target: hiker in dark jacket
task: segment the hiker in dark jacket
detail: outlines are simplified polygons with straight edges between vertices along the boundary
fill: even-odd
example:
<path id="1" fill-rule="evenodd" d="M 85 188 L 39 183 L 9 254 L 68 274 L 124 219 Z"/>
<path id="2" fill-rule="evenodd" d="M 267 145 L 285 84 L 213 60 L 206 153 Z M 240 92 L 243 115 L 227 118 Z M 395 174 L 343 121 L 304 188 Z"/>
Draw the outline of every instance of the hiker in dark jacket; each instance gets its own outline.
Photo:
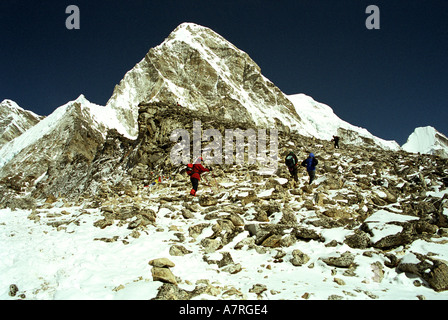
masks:
<path id="1" fill-rule="evenodd" d="M 339 148 L 339 143 L 340 137 L 336 136 L 333 136 L 333 138 L 334 139 L 330 140 L 334 142 L 334 148 Z"/>
<path id="2" fill-rule="evenodd" d="M 297 167 L 298 161 L 297 156 L 293 153 L 295 152 L 290 151 L 288 155 L 287 155 L 285 159 L 285 163 L 291 175 L 294 179 L 296 181 L 298 181 L 298 171 Z"/>
<path id="3" fill-rule="evenodd" d="M 306 167 L 309 177 L 310 177 L 309 184 L 311 184 L 315 178 L 316 165 L 318 164 L 318 160 L 315 157 L 313 153 L 310 153 L 308 158 L 304 160 L 301 164 L 304 167 Z"/>
<path id="4" fill-rule="evenodd" d="M 201 163 L 204 159 L 201 157 L 197 159 L 197 161 L 193 164 L 192 171 L 190 176 L 190 180 L 192 184 L 192 188 L 190 192 L 190 195 L 195 196 L 198 188 L 201 173 L 206 172 L 212 171 L 212 169 L 205 168 Z"/>

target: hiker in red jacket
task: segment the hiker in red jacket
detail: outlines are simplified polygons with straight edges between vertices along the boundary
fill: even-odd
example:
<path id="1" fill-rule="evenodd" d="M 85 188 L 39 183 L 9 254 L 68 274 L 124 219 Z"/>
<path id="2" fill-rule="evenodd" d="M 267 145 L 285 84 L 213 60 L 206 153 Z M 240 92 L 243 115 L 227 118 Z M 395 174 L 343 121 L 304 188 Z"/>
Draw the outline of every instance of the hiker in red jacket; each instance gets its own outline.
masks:
<path id="1" fill-rule="evenodd" d="M 201 157 L 199 158 L 198 158 L 196 162 L 192 165 L 190 173 L 188 169 L 187 168 L 187 172 L 190 176 L 190 180 L 192 184 L 192 188 L 190 192 L 190 195 L 195 196 L 197 191 L 201 173 L 206 172 L 212 171 L 212 169 L 205 168 L 201 163 L 204 159 Z"/>

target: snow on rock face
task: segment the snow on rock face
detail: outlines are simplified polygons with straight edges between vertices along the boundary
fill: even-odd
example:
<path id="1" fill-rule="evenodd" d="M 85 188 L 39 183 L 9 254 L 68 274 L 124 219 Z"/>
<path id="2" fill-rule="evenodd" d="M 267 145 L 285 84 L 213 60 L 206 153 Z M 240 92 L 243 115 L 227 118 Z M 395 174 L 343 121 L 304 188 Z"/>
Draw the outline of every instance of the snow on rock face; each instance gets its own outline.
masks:
<path id="1" fill-rule="evenodd" d="M 52 158 L 56 157 L 55 153 L 61 151 L 54 148 L 48 148 L 48 143 L 43 142 L 49 140 L 49 136 L 60 140 L 63 144 L 68 137 L 76 132 L 66 131 L 70 125 L 74 122 L 74 118 L 81 117 L 81 118 L 90 119 L 91 128 L 100 132 L 105 136 L 105 128 L 115 123 L 108 119 L 103 107 L 91 103 L 82 95 L 76 99 L 56 109 L 53 113 L 25 132 L 14 140 L 4 145 L 0 150 L 0 168 L 27 148 L 37 147 L 41 140 L 40 147 L 49 149 L 49 151 L 53 152 Z M 26 157 L 21 157 L 18 161 L 23 161 Z"/>
<path id="2" fill-rule="evenodd" d="M 338 135 L 347 143 L 369 145 L 391 150 L 400 150 L 399 145 L 394 141 L 385 141 L 374 136 L 365 129 L 354 126 L 338 118 L 330 107 L 317 102 L 305 95 L 297 95 L 287 96 L 271 82 L 262 75 L 260 67 L 244 52 L 210 29 L 191 23 L 183 23 L 172 32 L 161 45 L 151 49 L 142 61 L 127 73 L 115 90 L 107 104 L 116 112 L 118 117 L 125 125 L 128 137 L 135 138 L 137 133 L 138 103 L 161 102 L 171 104 L 179 104 L 184 107 L 229 120 L 230 119 L 263 127 L 276 127 L 280 130 L 284 129 L 320 139 L 330 140 L 333 135 Z"/>
<path id="3" fill-rule="evenodd" d="M 175 29 L 162 44 L 150 50 L 143 60 L 127 73 L 115 90 L 107 105 L 116 110 L 119 119 L 125 123 L 129 135 L 136 137 L 137 131 L 138 103 L 143 102 L 151 102 L 178 103 L 184 107 L 227 119 L 233 119 L 261 126 L 300 126 L 301 120 L 290 101 L 275 85 L 263 76 L 259 67 L 246 53 L 240 50 L 212 30 L 190 23 L 184 23 Z"/>
<path id="4" fill-rule="evenodd" d="M 43 117 L 39 116 L 32 112 L 22 109 L 18 104 L 11 100 L 5 99 L 0 104 L 0 147 L 6 143 L 12 140 L 39 122 Z"/>
<path id="5" fill-rule="evenodd" d="M 341 119 L 333 112 L 332 108 L 322 103 L 317 102 L 313 98 L 303 94 L 288 95 L 289 100 L 293 103 L 296 111 L 300 116 L 303 123 L 301 128 L 297 128 L 299 133 L 325 140 L 331 140 L 333 135 L 341 137 L 343 143 L 362 145 L 361 144 L 380 147 L 387 150 L 399 150 L 400 146 L 394 141 L 387 141 L 379 138 L 373 135 L 365 129 L 360 127 L 355 126 Z"/>
<path id="6" fill-rule="evenodd" d="M 417 127 L 414 131 L 409 137 L 406 143 L 401 147 L 406 151 L 414 153 L 419 153 L 437 155 L 448 159 L 448 138 L 434 128 L 430 126 L 425 127 Z"/>
<path id="7" fill-rule="evenodd" d="M 379 210 L 373 214 L 364 221 L 373 235 L 371 239 L 372 243 L 377 243 L 388 236 L 395 235 L 399 233 L 403 230 L 403 227 L 393 223 L 396 222 L 405 222 L 413 220 L 418 220 L 417 217 L 410 216 L 406 216 L 399 214 L 392 213 L 388 211 L 384 210 Z"/>
<path id="8" fill-rule="evenodd" d="M 105 107 L 91 103 L 82 95 L 76 99 L 56 109 L 53 113 L 13 140 L 3 146 L 0 150 L 0 179 L 16 179 L 22 187 L 33 186 L 45 193 L 66 193 L 77 189 L 86 178 L 89 166 L 94 159 L 99 147 L 103 145 L 107 134 L 107 130 L 119 126 L 113 114 L 105 112 Z M 46 189 L 40 189 L 39 183 L 44 184 Z"/>

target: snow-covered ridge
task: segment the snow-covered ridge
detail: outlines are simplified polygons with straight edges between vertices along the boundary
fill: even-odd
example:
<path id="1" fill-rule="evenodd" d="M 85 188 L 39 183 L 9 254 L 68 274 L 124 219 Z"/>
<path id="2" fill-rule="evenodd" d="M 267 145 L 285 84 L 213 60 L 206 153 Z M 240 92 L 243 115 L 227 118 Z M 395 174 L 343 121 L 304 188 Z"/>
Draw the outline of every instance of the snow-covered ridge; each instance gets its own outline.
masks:
<path id="1" fill-rule="evenodd" d="M 19 106 L 16 102 L 8 99 L 4 99 L 0 104 L 0 147 L 9 141 L 15 138 L 40 121 L 43 117 L 36 114 L 31 111 L 25 110 Z"/>
<path id="2" fill-rule="evenodd" d="M 1 107 L 9 108 L 12 111 L 16 111 L 11 115 L 15 118 L 13 119 L 19 119 L 21 118 L 19 114 L 22 112 L 25 113 L 27 113 L 35 117 L 36 118 L 40 118 L 42 117 L 29 110 L 26 110 L 19 106 L 15 101 L 8 99 L 4 99 L 0 104 Z"/>
<path id="3" fill-rule="evenodd" d="M 302 134 L 309 135 L 324 140 L 331 140 L 334 135 L 339 135 L 338 130 L 343 129 L 356 132 L 360 137 L 364 137 L 373 140 L 375 144 L 386 150 L 400 150 L 400 147 L 397 142 L 384 140 L 373 135 L 366 129 L 351 124 L 341 119 L 336 115 L 331 107 L 322 103 L 317 102 L 311 97 L 303 94 L 288 95 L 289 100 L 293 103 L 297 113 L 299 114 L 303 121 L 303 129 L 298 131 Z"/>
<path id="4" fill-rule="evenodd" d="M 84 117 L 92 119 L 93 128 L 101 132 L 104 138 L 106 134 L 106 130 L 114 128 L 119 131 L 124 131 L 120 122 L 118 122 L 114 111 L 103 106 L 97 105 L 88 101 L 82 94 L 75 100 L 67 103 L 57 108 L 54 112 L 34 126 L 30 128 L 21 135 L 4 145 L 0 150 L 0 168 L 1 168 L 23 150 L 28 147 L 34 144 L 47 135 L 51 134 L 62 122 L 67 121 L 67 116 L 76 103 L 79 106 Z"/>
<path id="5" fill-rule="evenodd" d="M 414 131 L 409 137 L 406 143 L 402 147 L 404 151 L 415 153 L 429 154 L 438 155 L 444 157 L 448 157 L 448 138 L 434 128 L 430 126 L 424 127 L 417 127 Z"/>

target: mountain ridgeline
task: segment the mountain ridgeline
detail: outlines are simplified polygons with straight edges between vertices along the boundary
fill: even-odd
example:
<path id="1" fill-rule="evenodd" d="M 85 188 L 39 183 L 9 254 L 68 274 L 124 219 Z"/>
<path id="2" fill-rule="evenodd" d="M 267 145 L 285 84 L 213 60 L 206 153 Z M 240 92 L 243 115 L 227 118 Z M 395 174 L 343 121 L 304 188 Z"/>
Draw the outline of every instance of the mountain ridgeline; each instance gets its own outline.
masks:
<path id="1" fill-rule="evenodd" d="M 20 107 L 13 101 L 6 99 L 0 103 L 0 128 L 1 132 L 0 137 L 0 148 L 5 144 L 20 135 L 27 130 L 39 122 L 43 117 L 37 115 L 30 111 L 25 110 Z"/>
<path id="2" fill-rule="evenodd" d="M 398 144 L 375 137 L 366 130 L 347 123 L 337 117 L 328 106 L 323 105 L 304 95 L 288 96 L 262 75 L 260 68 L 248 55 L 208 28 L 189 23 L 185 23 L 176 28 L 162 44 L 150 50 L 143 60 L 127 73 L 117 86 L 106 106 L 99 106 L 90 102 L 83 96 L 60 107 L 44 119 L 35 115 L 29 126 L 9 138 L 18 137 L 0 149 L 0 178 L 9 190 L 29 192 L 35 197 L 56 194 L 74 198 L 87 191 L 91 192 L 98 180 L 115 178 L 114 183 L 126 178 L 129 170 L 135 170 L 135 165 L 147 172 L 164 170 L 165 175 L 172 167 L 168 160 L 170 145 L 169 134 L 176 128 L 191 128 L 194 120 L 201 120 L 206 126 L 223 130 L 227 128 L 275 128 L 283 134 L 293 133 L 317 139 L 330 140 L 332 135 L 339 135 L 346 144 L 354 144 L 389 150 L 399 150 Z M 157 110 L 143 114 L 145 118 L 140 120 L 142 106 L 164 106 L 164 113 Z M 122 139 L 114 143 L 122 146 L 116 151 L 109 153 L 111 140 Z M 105 159 L 117 164 L 107 170 L 103 169 Z M 9 192 L 4 192 L 3 198 L 9 198 Z M 123 159 L 111 159 L 115 157 L 123 156 Z"/>

